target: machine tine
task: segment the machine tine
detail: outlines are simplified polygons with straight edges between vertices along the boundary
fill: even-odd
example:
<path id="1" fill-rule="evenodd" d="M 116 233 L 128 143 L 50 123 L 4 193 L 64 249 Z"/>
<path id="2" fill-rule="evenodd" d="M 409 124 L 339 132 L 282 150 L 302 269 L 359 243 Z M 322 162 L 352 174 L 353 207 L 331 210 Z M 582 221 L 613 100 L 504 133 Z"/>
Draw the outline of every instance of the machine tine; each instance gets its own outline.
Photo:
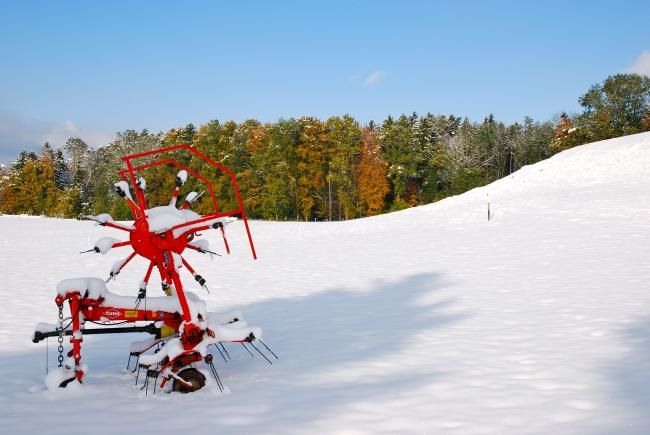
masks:
<path id="1" fill-rule="evenodd" d="M 277 359 L 279 359 L 279 358 L 270 348 L 270 347 L 265 344 L 261 339 L 256 339 Z"/>
<path id="2" fill-rule="evenodd" d="M 228 361 L 225 356 L 221 350 L 218 346 L 216 343 L 214 347 L 217 349 L 221 356 L 224 360 L 227 364 L 228 362 Z"/>
<path id="3" fill-rule="evenodd" d="M 139 354 L 136 359 L 136 365 L 140 366 L 139 365 Z M 138 368 L 134 367 L 134 368 L 131 373 L 137 372 L 135 371 L 140 369 Z"/>
<path id="4" fill-rule="evenodd" d="M 248 349 L 244 343 L 245 342 L 240 342 L 244 348 L 250 355 L 252 357 L 254 357 L 253 353 Z"/>
<path id="5" fill-rule="evenodd" d="M 83 216 L 104 227 L 130 232 L 128 240 L 105 238 L 97 240 L 92 247 L 79 253 L 105 253 L 114 248 L 131 246 L 130 254 L 114 263 L 104 283 L 95 277 L 61 281 L 55 301 L 59 311 L 58 322 L 52 331 L 42 330 L 40 325 L 33 331 L 32 342 L 37 343 L 49 337 L 57 337 L 59 343 L 57 360 L 62 368 L 64 359 L 63 337 L 69 337 L 73 348 L 67 354 L 74 362 L 74 376 L 62 383 L 62 387 L 76 379 L 81 383 L 84 376 L 81 347 L 84 335 L 138 333 L 145 332 L 155 336 L 152 340 L 136 343 L 130 348 L 125 373 L 136 373 L 134 388 L 148 396 L 149 383 L 154 382 L 153 391 L 154 396 L 159 386 L 163 393 L 172 390 L 196 391 L 205 385 L 205 366 L 198 373 L 195 364 L 205 358 L 221 391 L 226 389 L 217 371 L 214 352 L 205 353 L 203 345 L 214 344 L 225 363 L 233 359 L 222 340 L 241 344 L 252 360 L 259 353 L 270 365 L 272 360 L 255 344 L 251 343 L 255 352 L 246 345 L 256 339 L 253 333 L 257 328 L 239 327 L 237 316 L 219 316 L 219 323 L 227 322 L 234 326 L 220 336 L 209 328 L 207 313 L 198 314 L 190 302 L 194 302 L 181 278 L 181 264 L 209 295 L 211 291 L 204 278 L 180 255 L 187 248 L 212 256 L 221 254 L 209 249 L 208 240 L 194 240 L 200 233 L 212 229 L 221 231 L 226 255 L 231 253 L 224 226 L 239 216 L 242 220 L 253 259 L 257 258 L 241 195 L 234 173 L 185 143 L 121 157 L 127 168 L 117 172 L 121 180 L 113 184 L 116 193 L 128 206 L 133 216 L 133 224 L 119 223 L 108 214 Z M 168 206 L 151 208 L 147 206 L 146 180 L 139 176 L 140 171 L 162 164 L 171 164 L 179 169 Z M 148 260 L 148 269 L 139 286 L 137 297 L 112 298 L 107 284 L 119 280 L 118 275 L 137 255 Z M 221 178 L 210 179 L 184 166 L 177 159 L 183 162 L 196 158 L 203 160 L 207 174 L 213 174 L 213 166 L 230 175 L 230 186 L 234 191 L 238 207 L 225 213 L 218 210 L 215 187 Z M 146 299 L 149 280 L 154 270 L 159 274 L 164 294 L 178 298 L 179 304 L 156 304 L 154 298 Z M 188 194 L 179 214 L 178 202 L 179 192 L 188 179 L 188 173 L 207 185 L 207 190 Z M 185 209 L 205 196 L 207 213 L 202 215 Z M 70 317 L 63 317 L 64 304 L 69 303 Z M 97 324 L 98 328 L 84 328 L 85 320 Z M 49 352 L 46 341 L 45 368 L 47 374 Z M 185 373 L 186 381 L 178 373 L 187 366 L 192 370 Z M 170 343 L 156 358 L 152 353 L 158 352 L 165 343 Z M 265 348 L 278 360 L 277 355 L 264 343 Z M 139 376 L 143 369 L 143 385 L 139 385 Z M 150 200 L 160 196 L 152 191 Z M 180 343 L 180 348 L 166 351 Z M 163 229 L 169 222 L 175 225 Z M 139 362 L 139 355 L 143 355 L 143 363 Z"/>
<path id="6" fill-rule="evenodd" d="M 210 364 L 212 371 L 218 386 L 221 392 L 225 391 L 224 390 L 224 387 L 222 381 L 221 381 L 217 371 L 213 364 Z"/>
<path id="7" fill-rule="evenodd" d="M 126 369 L 129 370 L 130 364 L 130 362 L 133 356 L 135 356 L 135 365 L 133 370 L 131 370 L 131 373 L 135 373 L 138 369 L 139 363 L 139 354 L 135 353 L 130 353 Z M 137 379 L 136 382 L 137 384 Z"/>
<path id="8" fill-rule="evenodd" d="M 272 365 L 272 363 L 270 359 L 265 355 L 254 345 L 252 341 L 248 343 L 265 359 L 268 363 Z"/>
<path id="9" fill-rule="evenodd" d="M 223 392 L 224 391 L 223 384 L 221 381 L 217 371 L 213 363 L 213 356 L 210 354 L 204 358 L 204 360 L 208 366 L 209 366 L 217 384 L 221 392 Z"/>
<path id="10" fill-rule="evenodd" d="M 147 396 L 148 392 L 149 379 L 152 378 L 154 384 L 153 391 L 154 395 L 156 391 L 156 386 L 159 373 L 157 370 L 148 368 L 146 372 L 145 379 L 145 384 L 143 388 L 145 388 L 145 396 L 146 394 Z"/>
<path id="11" fill-rule="evenodd" d="M 223 350 L 225 354 L 228 358 L 228 359 L 232 359 L 231 358 L 228 352 L 223 343 L 219 343 L 219 344 Z"/>

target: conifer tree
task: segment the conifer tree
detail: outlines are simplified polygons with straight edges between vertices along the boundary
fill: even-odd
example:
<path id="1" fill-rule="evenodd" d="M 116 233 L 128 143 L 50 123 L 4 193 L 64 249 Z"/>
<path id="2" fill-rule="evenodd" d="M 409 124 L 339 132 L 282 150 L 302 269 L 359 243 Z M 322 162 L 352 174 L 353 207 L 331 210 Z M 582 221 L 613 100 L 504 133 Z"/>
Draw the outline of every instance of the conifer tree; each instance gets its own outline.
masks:
<path id="1" fill-rule="evenodd" d="M 417 116 L 413 114 L 409 117 L 402 115 L 395 122 L 389 117 L 382 126 L 380 138 L 386 161 L 388 162 L 388 175 L 392 183 L 392 190 L 395 198 L 393 209 L 405 208 L 409 204 L 414 205 L 417 201 L 417 197 L 413 197 L 413 192 L 409 190 L 409 184 L 417 179 L 419 163 L 422 158 L 417 152 L 417 147 L 414 132 Z"/>
<path id="2" fill-rule="evenodd" d="M 349 114 L 342 117 L 332 117 L 326 122 L 327 138 L 329 143 L 330 157 L 328 169 L 328 176 L 331 183 L 328 187 L 328 203 L 331 197 L 335 207 L 330 216 L 330 205 L 328 204 L 328 217 L 333 220 L 356 217 L 358 212 L 358 170 L 360 146 L 360 126 Z"/>

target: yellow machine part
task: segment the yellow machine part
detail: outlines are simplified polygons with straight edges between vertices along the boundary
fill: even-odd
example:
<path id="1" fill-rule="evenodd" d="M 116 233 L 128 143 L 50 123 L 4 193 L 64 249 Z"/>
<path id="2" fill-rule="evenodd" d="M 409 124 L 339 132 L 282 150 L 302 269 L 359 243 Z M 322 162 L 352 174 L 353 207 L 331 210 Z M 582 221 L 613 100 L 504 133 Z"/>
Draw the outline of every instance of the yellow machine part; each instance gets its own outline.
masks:
<path id="1" fill-rule="evenodd" d="M 163 325 L 161 328 L 161 333 L 160 337 L 163 338 L 170 336 L 176 333 L 176 330 L 173 328 L 166 325 Z"/>

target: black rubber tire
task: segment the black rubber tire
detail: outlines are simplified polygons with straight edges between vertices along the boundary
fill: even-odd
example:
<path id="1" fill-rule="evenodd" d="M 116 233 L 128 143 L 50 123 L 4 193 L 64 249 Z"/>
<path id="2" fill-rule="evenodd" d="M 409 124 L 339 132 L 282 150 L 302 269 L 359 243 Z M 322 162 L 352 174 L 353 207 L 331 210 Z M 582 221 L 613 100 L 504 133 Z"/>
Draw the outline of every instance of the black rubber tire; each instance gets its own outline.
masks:
<path id="1" fill-rule="evenodd" d="M 204 375 L 198 370 L 194 368 L 185 368 L 177 374 L 180 378 L 189 383 L 193 385 L 190 387 L 175 379 L 173 385 L 173 391 L 184 393 L 188 393 L 196 391 L 200 389 L 205 386 L 206 379 Z"/>
<path id="2" fill-rule="evenodd" d="M 66 388 L 69 383 L 76 380 L 76 377 L 74 376 L 72 377 L 67 379 L 63 381 L 59 384 L 59 388 Z"/>

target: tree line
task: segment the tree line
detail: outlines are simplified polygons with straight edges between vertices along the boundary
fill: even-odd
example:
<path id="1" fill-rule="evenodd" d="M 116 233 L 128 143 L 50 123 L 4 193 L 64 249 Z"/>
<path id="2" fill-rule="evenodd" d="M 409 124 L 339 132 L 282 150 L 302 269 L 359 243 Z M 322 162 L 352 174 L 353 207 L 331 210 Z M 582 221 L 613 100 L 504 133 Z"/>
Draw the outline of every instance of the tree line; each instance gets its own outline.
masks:
<path id="1" fill-rule="evenodd" d="M 487 184 L 566 149 L 589 142 L 650 130 L 650 78 L 632 74 L 619 74 L 591 87 L 579 100 L 583 112 L 571 115 L 563 114 L 554 122 L 529 119 L 508 125 L 488 115 L 481 123 L 453 115 L 407 114 L 364 125 L 348 115 L 321 120 L 313 117 L 281 119 L 273 123 L 262 123 L 255 120 L 221 122 L 216 119 L 198 127 L 191 124 L 159 133 L 129 130 L 119 133 L 111 144 L 94 149 L 78 138 L 70 138 L 59 148 L 46 143 L 38 153 L 23 151 L 14 163 L 0 173 L 0 212 L 77 218 L 84 214 L 110 213 L 115 219 L 128 219 L 131 213 L 113 190 L 113 183 L 119 179 L 116 172 L 124 168 L 121 156 L 186 142 L 229 169 L 236 175 L 249 217 L 271 220 L 342 220 L 374 215 L 429 203 Z M 190 156 L 178 154 L 178 160 L 216 179 L 215 192 L 223 210 L 236 207 L 236 199 L 228 176 Z M 164 167 L 146 169 L 149 204 L 157 205 L 167 204 L 177 171 Z M 210 211 L 210 201 L 205 197 L 194 206 L 198 213 Z M 198 180 L 189 180 L 186 191 L 203 189 Z"/>

